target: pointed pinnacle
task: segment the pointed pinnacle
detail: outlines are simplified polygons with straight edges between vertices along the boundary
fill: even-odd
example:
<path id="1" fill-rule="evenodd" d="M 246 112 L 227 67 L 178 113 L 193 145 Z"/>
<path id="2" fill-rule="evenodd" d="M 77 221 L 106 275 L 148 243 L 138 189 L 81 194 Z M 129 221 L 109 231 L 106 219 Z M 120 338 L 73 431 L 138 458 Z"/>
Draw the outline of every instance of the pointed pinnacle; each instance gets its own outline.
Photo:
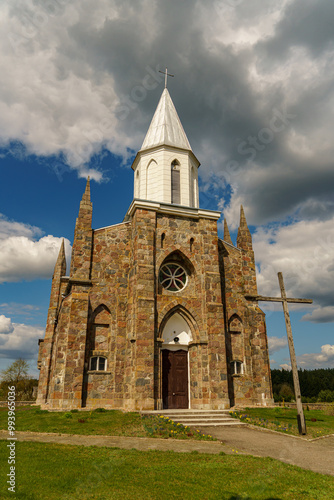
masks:
<path id="1" fill-rule="evenodd" d="M 57 265 L 58 263 L 58 262 L 62 262 L 65 257 L 65 250 L 64 239 L 63 237 L 59 252 L 57 260 Z"/>
<path id="2" fill-rule="evenodd" d="M 82 200 L 89 201 L 90 203 L 90 177 L 88 176 L 86 185 L 85 192 L 84 192 Z"/>
<path id="3" fill-rule="evenodd" d="M 248 229 L 247 223 L 243 206 L 241 204 L 240 211 L 240 228 L 246 228 Z"/>
<path id="4" fill-rule="evenodd" d="M 224 219 L 224 241 L 232 245 L 233 244 L 231 239 L 229 230 L 228 225 L 226 219 Z"/>
<path id="5" fill-rule="evenodd" d="M 60 275 L 65 275 L 66 273 L 66 261 L 65 250 L 64 239 L 63 237 L 62 241 L 57 259 L 55 266 L 55 273 Z"/>

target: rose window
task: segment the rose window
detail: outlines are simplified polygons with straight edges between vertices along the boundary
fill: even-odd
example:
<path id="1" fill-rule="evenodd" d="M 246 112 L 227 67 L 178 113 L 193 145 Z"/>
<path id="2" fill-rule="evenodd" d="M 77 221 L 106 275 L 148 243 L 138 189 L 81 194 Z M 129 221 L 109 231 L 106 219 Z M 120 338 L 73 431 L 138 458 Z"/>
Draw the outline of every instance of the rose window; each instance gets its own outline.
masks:
<path id="1" fill-rule="evenodd" d="M 159 280 L 161 284 L 166 290 L 173 291 L 179 291 L 183 289 L 186 285 L 187 281 L 187 274 L 183 267 L 177 264 L 170 263 L 162 266 L 160 270 L 159 276 Z"/>

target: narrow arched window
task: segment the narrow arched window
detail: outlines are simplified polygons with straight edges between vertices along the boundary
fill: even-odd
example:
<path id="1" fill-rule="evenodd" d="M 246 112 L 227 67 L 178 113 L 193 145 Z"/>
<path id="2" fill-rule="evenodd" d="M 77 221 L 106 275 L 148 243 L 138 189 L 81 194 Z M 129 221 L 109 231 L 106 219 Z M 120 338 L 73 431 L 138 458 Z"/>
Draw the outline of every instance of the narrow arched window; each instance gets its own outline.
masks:
<path id="1" fill-rule="evenodd" d="M 190 250 L 192 253 L 193 250 L 194 238 L 191 238 L 190 241 Z"/>
<path id="2" fill-rule="evenodd" d="M 162 233 L 161 238 L 161 248 L 165 247 L 164 246 L 165 237 L 165 233 Z"/>
<path id="3" fill-rule="evenodd" d="M 171 164 L 171 203 L 174 204 L 180 204 L 181 202 L 180 180 L 180 163 L 176 160 L 174 160 Z"/>
<path id="4" fill-rule="evenodd" d="M 136 183 L 135 196 L 136 198 L 140 198 L 140 174 L 139 170 L 137 170 L 136 177 Z"/>

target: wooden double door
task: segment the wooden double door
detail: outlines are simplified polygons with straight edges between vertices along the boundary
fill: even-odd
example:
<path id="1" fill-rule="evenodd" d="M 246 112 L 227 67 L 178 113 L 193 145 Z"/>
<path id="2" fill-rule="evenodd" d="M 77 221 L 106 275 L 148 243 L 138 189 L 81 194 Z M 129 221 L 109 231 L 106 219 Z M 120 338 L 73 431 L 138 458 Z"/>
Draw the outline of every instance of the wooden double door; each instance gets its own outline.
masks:
<path id="1" fill-rule="evenodd" d="M 162 352 L 162 389 L 163 409 L 187 409 L 189 405 L 188 392 L 188 355 L 187 351 L 181 350 L 175 351 L 164 349 Z"/>

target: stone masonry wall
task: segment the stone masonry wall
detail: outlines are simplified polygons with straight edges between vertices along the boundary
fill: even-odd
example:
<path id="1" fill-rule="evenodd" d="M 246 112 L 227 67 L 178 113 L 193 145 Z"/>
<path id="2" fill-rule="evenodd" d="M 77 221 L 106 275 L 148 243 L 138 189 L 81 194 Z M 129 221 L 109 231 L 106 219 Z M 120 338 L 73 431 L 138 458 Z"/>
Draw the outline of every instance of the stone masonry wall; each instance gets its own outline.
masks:
<path id="1" fill-rule="evenodd" d="M 180 292 L 170 292 L 157 283 L 157 311 L 158 315 L 157 332 L 161 336 L 161 326 L 168 315 L 176 312 L 188 311 L 197 325 L 193 328 L 194 339 L 189 348 L 190 372 L 190 402 L 191 408 L 209 408 L 216 409 L 229 407 L 227 380 L 226 372 L 225 329 L 222 299 L 221 294 L 218 249 L 218 243 L 216 222 L 209 219 L 196 219 L 158 214 L 157 219 L 156 242 L 156 257 L 155 272 L 158 277 L 161 265 L 165 262 L 175 259 L 185 267 L 189 274 L 187 286 Z"/>

